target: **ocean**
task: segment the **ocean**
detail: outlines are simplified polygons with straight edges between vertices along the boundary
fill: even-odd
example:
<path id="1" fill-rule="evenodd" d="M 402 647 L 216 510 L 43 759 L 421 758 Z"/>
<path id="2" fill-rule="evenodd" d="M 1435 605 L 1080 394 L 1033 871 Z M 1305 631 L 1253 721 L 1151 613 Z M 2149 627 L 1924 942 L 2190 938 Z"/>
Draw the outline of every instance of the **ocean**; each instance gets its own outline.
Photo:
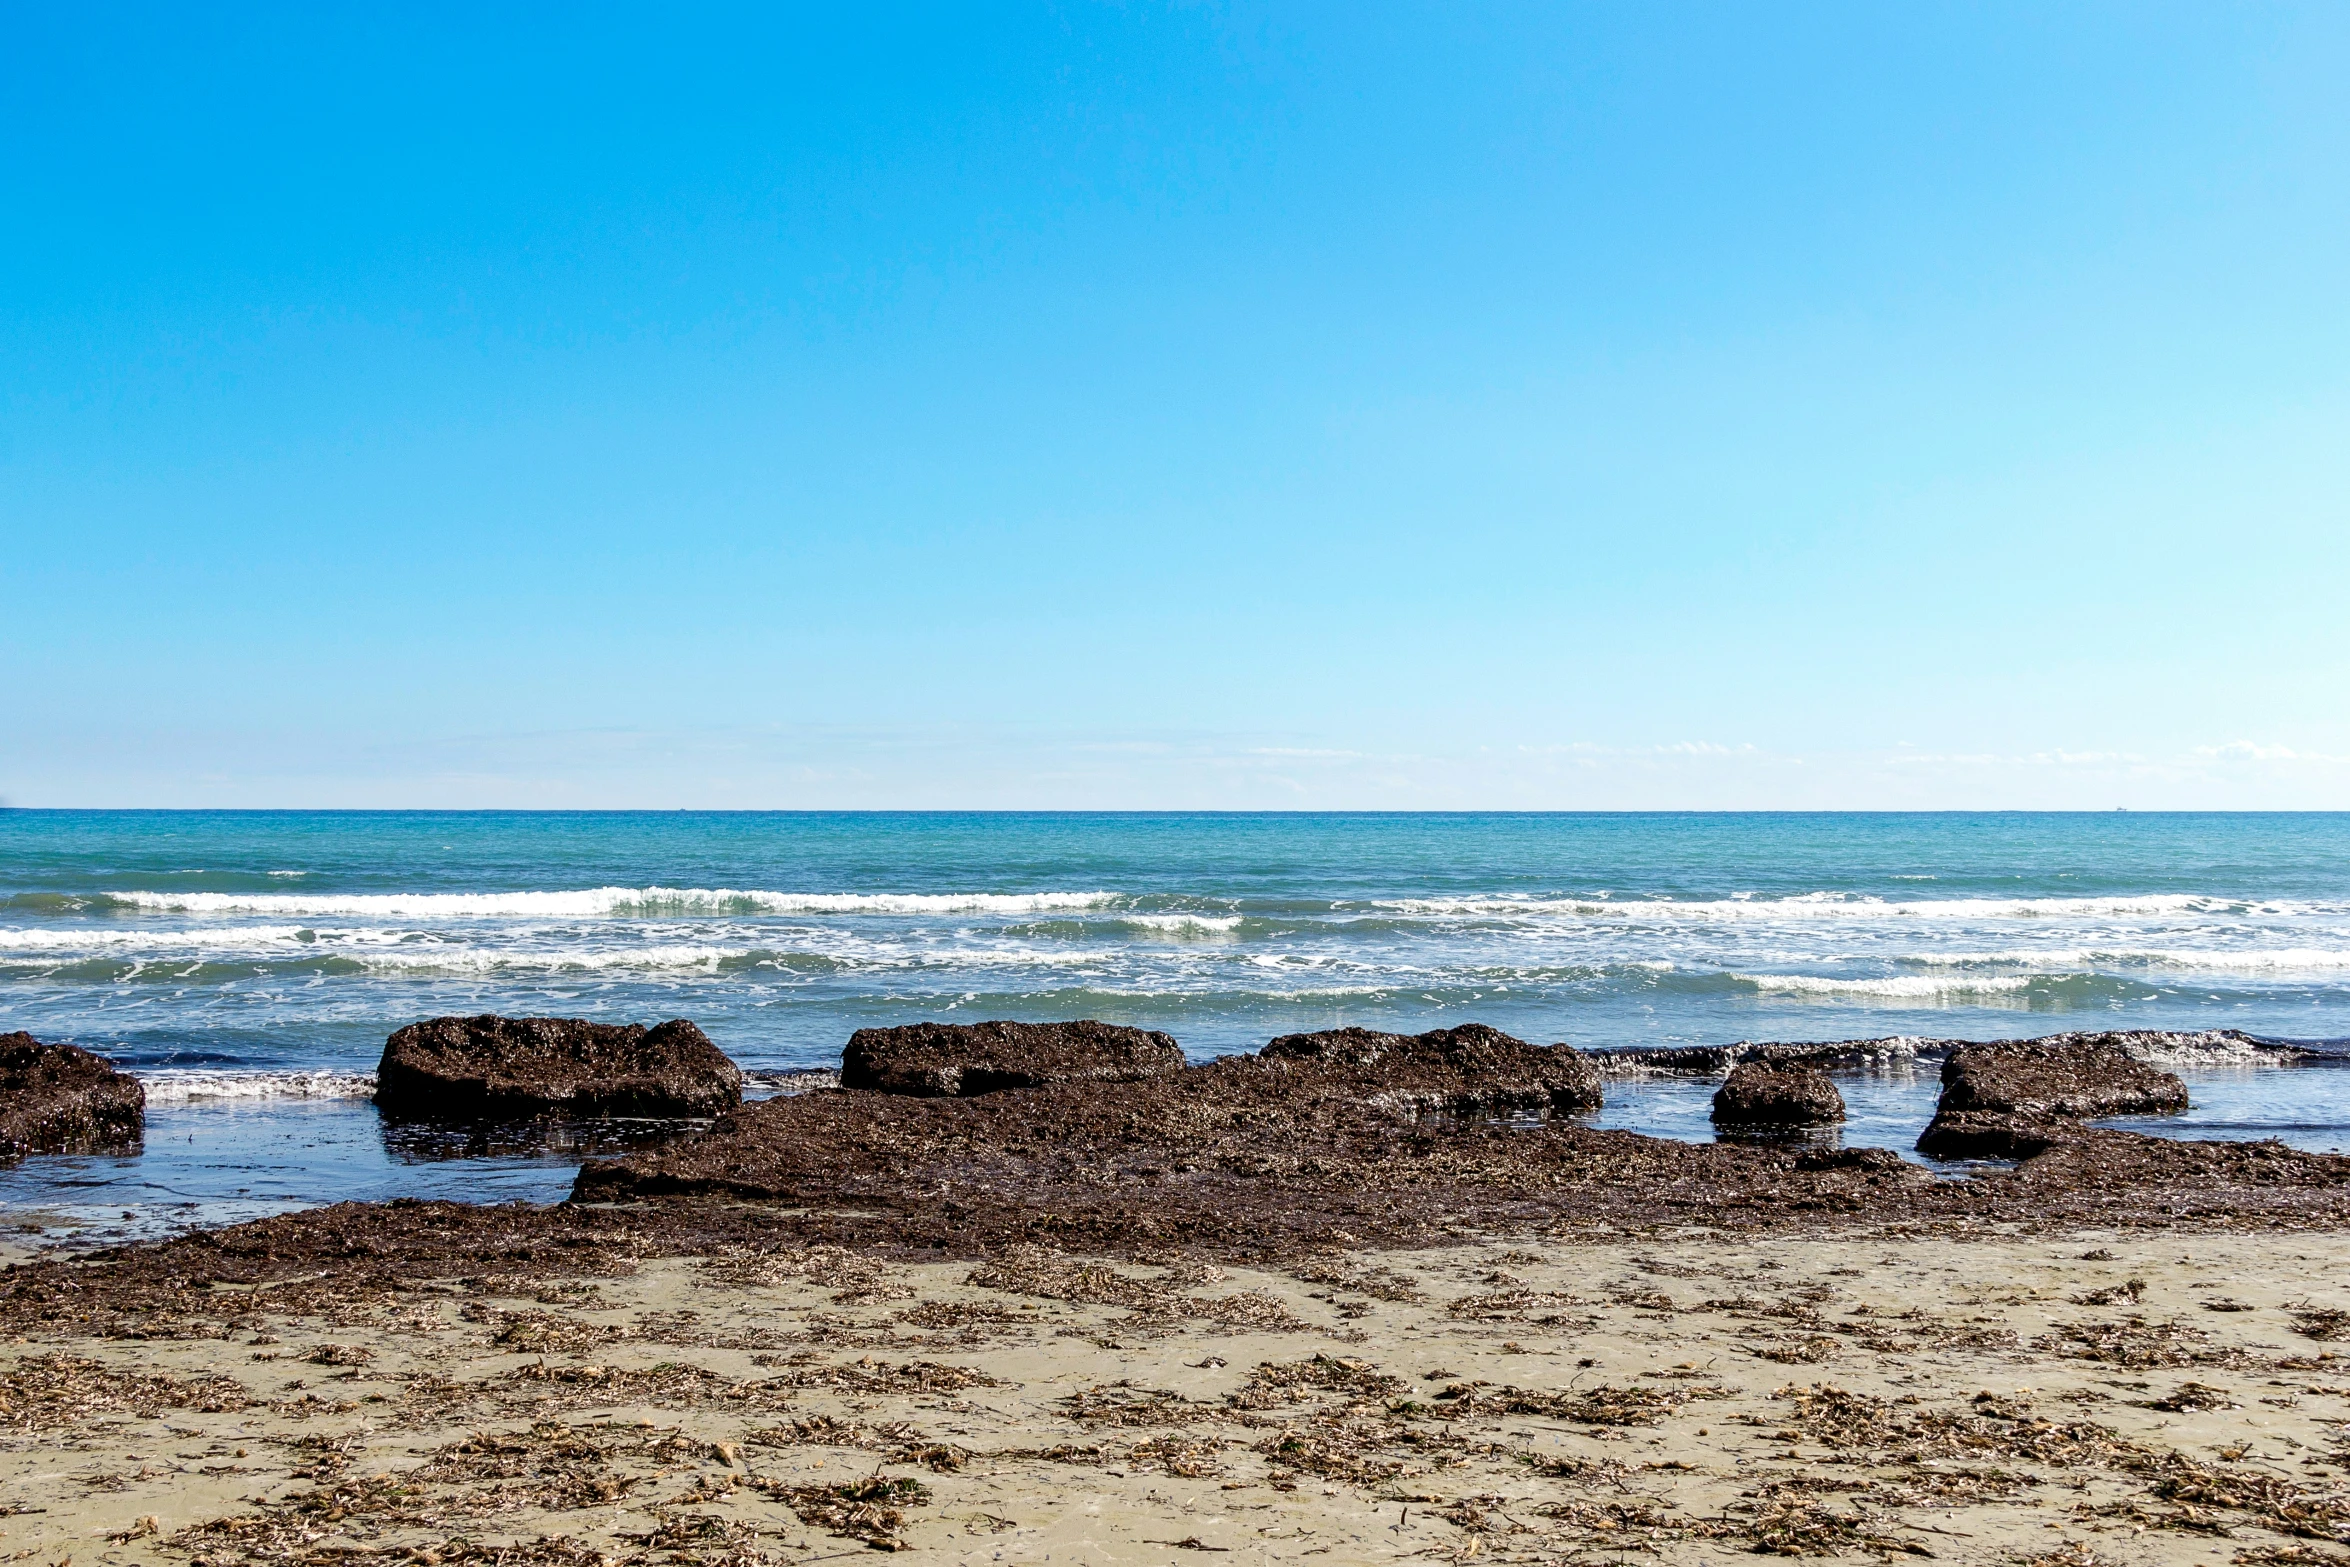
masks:
<path id="1" fill-rule="evenodd" d="M 354 1197 L 559 1198 L 582 1147 L 481 1156 L 474 1144 L 380 1126 L 364 1095 L 387 1033 L 429 1015 L 491 1011 L 645 1022 L 689 1016 L 753 1074 L 832 1065 L 855 1028 L 917 1020 L 1098 1018 L 1168 1031 L 1196 1058 L 1254 1048 L 1277 1034 L 1349 1024 L 1411 1032 L 1477 1020 L 1529 1039 L 1594 1047 L 1919 1035 L 1987 1039 L 2091 1028 L 2234 1028 L 2273 1038 L 2338 1042 L 2350 1034 L 2350 814 L 1120 814 L 95 812 L 0 810 L 0 1028 L 90 1047 L 143 1077 L 150 1093 L 149 1137 L 138 1156 L 36 1158 L 0 1175 L 0 1220 L 60 1237 L 140 1234 Z M 2151 1130 L 2350 1147 L 2350 1071 L 2320 1066 L 2190 1070 L 2195 1111 Z M 1933 1108 L 1930 1072 L 1849 1081 L 1847 1141 L 1905 1148 Z M 1615 1084 L 1598 1124 L 1704 1138 L 1706 1084 Z"/>

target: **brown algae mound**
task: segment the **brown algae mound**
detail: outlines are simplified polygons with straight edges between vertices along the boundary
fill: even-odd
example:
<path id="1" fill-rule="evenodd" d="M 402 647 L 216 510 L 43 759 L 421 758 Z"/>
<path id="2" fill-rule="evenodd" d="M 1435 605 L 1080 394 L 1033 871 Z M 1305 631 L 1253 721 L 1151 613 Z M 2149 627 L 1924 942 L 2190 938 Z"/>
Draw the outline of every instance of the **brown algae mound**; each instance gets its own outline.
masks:
<path id="1" fill-rule="evenodd" d="M 1733 1067 L 1711 1103 L 1711 1119 L 1716 1126 L 1742 1128 L 1802 1127 L 1842 1123 L 1846 1108 L 1840 1092 L 1825 1072 L 1807 1065 L 1744 1061 Z"/>
<path id="2" fill-rule="evenodd" d="M 570 1117 L 694 1117 L 714 1115 L 741 1102 L 741 1071 L 690 1020 L 673 1020 L 651 1028 L 555 1018 L 480 1017 L 439 1017 L 400 1029 L 389 1037 L 378 1068 L 375 1103 L 388 1115 L 411 1119 Z"/>
<path id="3" fill-rule="evenodd" d="M 0 1035 L 0 1165 L 12 1164 L 34 1153 L 98 1153 L 134 1148 L 142 1138 L 145 1097 L 143 1085 L 96 1055 L 71 1045 L 43 1043 L 25 1032 Z"/>
<path id="4" fill-rule="evenodd" d="M 1345 1030 L 1279 1039 L 1257 1056 L 1228 1057 L 1130 1082 L 1077 1081 L 966 1098 L 816 1092 L 744 1107 L 693 1140 L 581 1169 L 574 1199 L 597 1204 L 684 1197 L 860 1212 L 866 1232 L 970 1254 L 1035 1243 L 1098 1253 L 1187 1246 L 1226 1256 L 1279 1256 L 1438 1240 L 1470 1223 L 1485 1229 L 1696 1222 L 1740 1228 L 1851 1217 L 1875 1222 L 2126 1218 L 2126 1222 L 2327 1222 L 2350 1213 L 2350 1161 L 2268 1145 L 2183 1143 L 2074 1128 L 2033 1148 L 2021 1169 L 1943 1182 L 1887 1150 L 1688 1143 L 1593 1129 L 1552 1113 L 1597 1084 L 1588 1058 L 1467 1026 L 1414 1037 Z"/>
<path id="5" fill-rule="evenodd" d="M 1186 1062 L 1180 1047 L 1170 1035 L 1087 1020 L 1046 1024 L 994 1021 L 962 1026 L 930 1022 L 855 1031 L 844 1052 L 839 1080 L 843 1089 L 929 1097 L 959 1097 L 1078 1081 L 1121 1082 L 1181 1070 Z"/>
<path id="6" fill-rule="evenodd" d="M 1597 1077 L 1587 1060 L 1561 1047 L 1533 1047 L 1486 1029 L 1466 1027 L 1412 1038 L 1347 1031 L 1277 1041 L 1258 1057 L 1231 1057 L 1128 1083 L 1073 1082 L 970 1099 L 820 1092 L 761 1102 L 724 1117 L 705 1135 L 641 1156 L 583 1166 L 574 1199 L 595 1204 L 684 1195 L 781 1204 L 852 1204 L 874 1215 L 926 1210 L 969 1251 L 1046 1238 L 1062 1245 L 1202 1244 L 1243 1255 L 1442 1236 L 1470 1209 L 1481 1223 L 1534 1223 L 1577 1209 L 1596 1219 L 1630 1212 L 1879 1209 L 1886 1194 L 1926 1180 L 1925 1172 L 1881 1151 L 1771 1150 L 1688 1144 L 1592 1129 L 1550 1116 L 1558 1106 L 1584 1103 Z"/>
<path id="7" fill-rule="evenodd" d="M 2104 1115 L 2177 1113 L 2189 1107 L 2184 1081 L 2134 1058 L 2117 1040 L 2104 1036 L 2062 1036 L 2054 1039 L 1959 1046 L 1943 1062 L 1942 1092 L 1935 1116 L 1918 1141 L 1919 1150 L 1940 1157 L 2028 1157 L 2062 1137 L 2071 1124 Z"/>
<path id="8" fill-rule="evenodd" d="M 1308 1064 L 1358 1076 L 1374 1104 L 1415 1115 L 1490 1116 L 1515 1112 L 1572 1113 L 1599 1108 L 1603 1100 L 1600 1073 L 1588 1058 L 1566 1045 L 1535 1046 L 1483 1025 L 1469 1024 L 1412 1036 L 1381 1033 L 1355 1027 L 1275 1038 L 1262 1048 L 1257 1059 L 1268 1062 Z"/>

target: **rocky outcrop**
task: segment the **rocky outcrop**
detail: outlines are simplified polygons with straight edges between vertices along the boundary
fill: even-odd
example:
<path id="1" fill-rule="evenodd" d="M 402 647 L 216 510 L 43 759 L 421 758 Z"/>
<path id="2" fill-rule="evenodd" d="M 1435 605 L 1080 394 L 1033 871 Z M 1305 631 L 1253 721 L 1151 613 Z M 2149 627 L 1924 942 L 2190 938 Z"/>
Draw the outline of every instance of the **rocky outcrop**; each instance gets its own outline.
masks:
<path id="1" fill-rule="evenodd" d="M 1742 1061 L 1808 1065 L 1828 1071 L 1894 1069 L 1943 1061 L 1972 1042 L 1921 1036 L 1888 1036 L 1870 1039 L 1818 1042 L 1747 1042 L 1702 1046 L 1625 1046 L 1596 1049 L 1589 1054 L 1605 1076 L 1718 1076 Z M 2111 1044 L 2136 1059 L 2150 1063 L 2212 1065 L 2252 1064 L 2293 1065 L 2313 1058 L 2315 1051 L 2301 1043 L 2263 1038 L 2232 1030 L 2184 1031 L 2130 1030 L 2058 1034 L 2034 1042 L 2052 1047 L 2084 1043 Z"/>
<path id="2" fill-rule="evenodd" d="M 1712 1100 L 1711 1119 L 1718 1128 L 1753 1129 L 1814 1126 L 1841 1123 L 1845 1118 L 1845 1106 L 1835 1083 L 1814 1067 L 1749 1061 L 1734 1066 Z"/>
<path id="3" fill-rule="evenodd" d="M 917 1097 L 956 1098 L 1081 1081 L 1132 1081 L 1182 1070 L 1186 1062 L 1179 1045 L 1167 1034 L 1087 1020 L 1042 1024 L 996 1021 L 961 1026 L 931 1022 L 856 1031 L 844 1051 L 840 1077 L 841 1088 Z"/>
<path id="4" fill-rule="evenodd" d="M 2061 1118 L 1974 1111 L 1938 1112 L 1915 1144 L 1919 1151 L 1938 1159 L 2032 1159 L 2082 1131 L 2082 1122 Z"/>
<path id="5" fill-rule="evenodd" d="M 655 1026 L 598 1024 L 579 1019 L 480 1017 L 440 1017 L 403 1028 L 389 1038 L 379 1066 L 375 1104 L 400 1119 L 525 1119 L 550 1116 L 704 1117 L 718 1114 L 741 1103 L 741 1071 L 690 1021 L 676 1020 Z"/>
<path id="6" fill-rule="evenodd" d="M 1921 1059 L 1938 1059 L 1950 1042 L 1911 1036 L 1893 1036 L 1876 1039 L 1803 1043 L 1760 1043 L 1743 1041 L 1727 1045 L 1610 1047 L 1591 1051 L 1591 1058 L 1604 1075 L 1623 1077 L 1723 1075 L 1742 1062 L 1753 1061 L 1780 1066 L 1806 1066 L 1821 1070 L 1860 1070 L 1908 1067 Z"/>
<path id="7" fill-rule="evenodd" d="M 2107 1039 L 2096 1036 L 2074 1036 L 2057 1040 L 2009 1041 L 1961 1046 L 1943 1064 L 1941 1112 L 1994 1112 L 2079 1119 L 2112 1115 L 2174 1113 L 2188 1108 L 2187 1088 L 2178 1076 L 2144 1064 Z"/>
<path id="8" fill-rule="evenodd" d="M 2039 1040 L 1960 1045 L 1944 1060 L 1943 1088 L 1935 1116 L 1918 1141 L 1918 1150 L 1938 1158 L 2031 1158 L 2062 1140 L 2088 1119 L 2115 1115 L 2176 1113 L 2188 1109 L 2188 1092 L 2180 1077 L 2145 1064 L 2125 1048 L 2133 1036 L 2076 1034 Z"/>
<path id="9" fill-rule="evenodd" d="M 1469 1024 L 1407 1037 L 1353 1027 L 1277 1038 L 1262 1048 L 1257 1059 L 1292 1074 L 1322 1078 L 1321 1087 L 1356 1092 L 1368 1102 L 1409 1114 L 1492 1115 L 1523 1111 L 1570 1113 L 1599 1108 L 1603 1096 L 1599 1072 L 1589 1059 L 1566 1045 L 1536 1046 L 1484 1025 Z"/>
<path id="10" fill-rule="evenodd" d="M 108 1152 L 136 1147 L 142 1139 L 145 1093 L 138 1080 L 90 1052 L 71 1045 L 45 1044 L 24 1031 L 0 1035 L 0 1165 L 14 1164 L 30 1154 Z"/>

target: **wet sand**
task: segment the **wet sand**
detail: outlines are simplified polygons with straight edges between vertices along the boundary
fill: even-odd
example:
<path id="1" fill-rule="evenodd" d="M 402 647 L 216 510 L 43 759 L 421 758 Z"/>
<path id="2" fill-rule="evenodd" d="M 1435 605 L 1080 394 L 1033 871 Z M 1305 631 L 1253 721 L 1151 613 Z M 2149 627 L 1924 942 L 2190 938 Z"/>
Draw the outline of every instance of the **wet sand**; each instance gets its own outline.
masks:
<path id="1" fill-rule="evenodd" d="M 1420 1250 L 1328 1250 L 1249 1267 L 1171 1255 L 1086 1259 L 1027 1245 L 930 1262 L 714 1231 L 701 1257 L 519 1241 L 425 1273 L 362 1245 L 224 1285 L 202 1246 L 143 1250 L 139 1290 L 169 1305 L 143 1315 L 51 1264 L 19 1274 L 0 1358 L 0 1560 L 53 1563 L 337 1563 L 363 1556 L 427 1563 L 817 1562 L 890 1546 L 947 1562 L 1716 1560 L 1763 1551 L 1976 1562 L 2261 1563 L 2348 1559 L 2350 1336 L 2350 1237 L 2328 1230 L 1884 1229 L 1856 1222 L 1835 1230 L 1728 1233 L 1665 1225 L 1637 1235 L 1472 1239 Z"/>

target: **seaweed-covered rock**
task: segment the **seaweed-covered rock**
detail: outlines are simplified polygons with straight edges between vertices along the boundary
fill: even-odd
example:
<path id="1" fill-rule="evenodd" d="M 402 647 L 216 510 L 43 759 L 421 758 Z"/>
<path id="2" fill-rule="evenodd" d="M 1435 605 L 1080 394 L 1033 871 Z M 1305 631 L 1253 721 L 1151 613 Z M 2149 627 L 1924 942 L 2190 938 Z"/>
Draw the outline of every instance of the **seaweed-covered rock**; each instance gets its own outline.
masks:
<path id="1" fill-rule="evenodd" d="M 406 1027 L 390 1036 L 379 1066 L 375 1103 L 388 1114 L 405 1119 L 520 1119 L 553 1116 L 697 1117 L 714 1115 L 741 1103 L 741 1071 L 689 1020 L 673 1020 L 651 1028 L 554 1018 L 481 1017 L 440 1017 Z"/>
<path id="2" fill-rule="evenodd" d="M 1569 1113 L 1599 1108 L 1602 1100 L 1601 1076 L 1590 1060 L 1567 1045 L 1536 1046 L 1479 1023 L 1407 1036 L 1353 1027 L 1277 1038 L 1262 1048 L 1257 1059 L 1299 1074 L 1324 1078 L 1321 1086 L 1350 1088 L 1375 1105 L 1404 1112 L 1485 1115 L 1530 1110 Z"/>
<path id="3" fill-rule="evenodd" d="M 1918 1140 L 1917 1150 L 1937 1159 L 2031 1159 L 2083 1132 L 2082 1123 L 2068 1118 L 1989 1111 L 1938 1112 Z"/>
<path id="4" fill-rule="evenodd" d="M 1944 1063 L 1939 1111 L 1981 1111 L 2076 1118 L 2129 1114 L 2173 1113 L 2188 1108 L 2187 1088 L 2177 1074 L 2161 1071 L 2130 1056 L 2120 1046 L 2090 1038 L 2056 1041 L 2008 1041 L 1960 1046 Z"/>
<path id="5" fill-rule="evenodd" d="M 1865 1039 L 1817 1042 L 1747 1042 L 1702 1046 L 1616 1046 L 1593 1050 L 1590 1058 L 1609 1076 L 1719 1076 L 1741 1061 L 1808 1065 L 1828 1071 L 1892 1067 L 1941 1062 L 1973 1042 L 1920 1036 L 1887 1036 Z M 2301 1046 L 2229 1030 L 2182 1031 L 2128 1030 L 2057 1034 L 2029 1042 L 2053 1048 L 2081 1044 L 2111 1045 L 2138 1060 L 2177 1065 L 2296 1064 L 2311 1058 L 2312 1052 Z"/>
<path id="6" fill-rule="evenodd" d="M 137 1080 L 90 1052 L 71 1045 L 43 1043 L 24 1031 L 0 1035 L 0 1164 L 14 1164 L 30 1154 L 105 1152 L 137 1146 L 143 1134 L 144 1088 Z"/>
<path id="7" fill-rule="evenodd" d="M 1167 1034 L 1087 1020 L 1043 1024 L 997 1021 L 958 1025 L 929 1022 L 856 1031 L 844 1051 L 840 1077 L 841 1088 L 919 1097 L 955 1098 L 1079 1081 L 1131 1081 L 1181 1070 L 1186 1062 L 1179 1044 Z"/>
<path id="8" fill-rule="evenodd" d="M 1932 1179 L 1931 1172 L 1907 1161 L 1889 1148 L 1865 1147 L 1861 1148 L 1816 1148 L 1797 1153 L 1792 1168 L 1804 1172 L 1856 1172 L 1874 1177 L 1910 1181 Z"/>
<path id="9" fill-rule="evenodd" d="M 1747 1061 L 1734 1066 L 1712 1100 L 1711 1119 L 1716 1126 L 1740 1128 L 1812 1126 L 1839 1123 L 1845 1119 L 1845 1107 L 1837 1086 L 1822 1072 L 1812 1067 Z"/>
<path id="10" fill-rule="evenodd" d="M 2080 1120 L 2111 1115 L 2176 1113 L 2189 1107 L 2184 1081 L 2132 1057 L 2115 1036 L 2073 1035 L 2037 1041 L 2006 1041 L 1958 1046 L 1943 1063 L 1942 1090 L 1935 1117 L 1918 1140 L 1918 1149 L 1935 1157 L 2032 1157 L 2065 1138 Z"/>

